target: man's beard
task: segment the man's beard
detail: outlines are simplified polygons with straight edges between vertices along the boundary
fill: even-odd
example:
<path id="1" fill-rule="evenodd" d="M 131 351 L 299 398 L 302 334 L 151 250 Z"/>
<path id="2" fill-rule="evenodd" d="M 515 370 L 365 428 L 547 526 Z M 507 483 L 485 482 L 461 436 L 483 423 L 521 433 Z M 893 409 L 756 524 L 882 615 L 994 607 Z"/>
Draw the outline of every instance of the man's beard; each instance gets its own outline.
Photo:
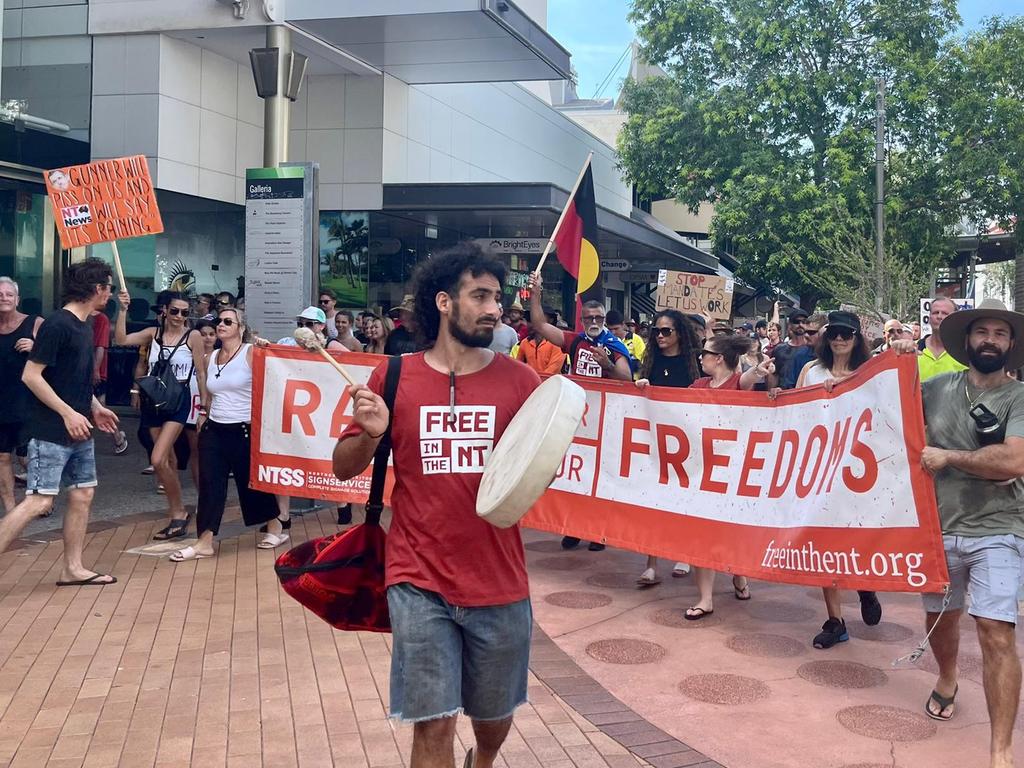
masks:
<path id="1" fill-rule="evenodd" d="M 494 326 L 488 325 L 478 325 L 471 332 L 462 328 L 460 322 L 460 314 L 457 302 L 453 302 L 452 315 L 448 318 L 448 329 L 453 338 L 465 346 L 473 348 L 485 348 L 490 346 L 493 341 L 494 331 Z"/>
<path id="2" fill-rule="evenodd" d="M 1004 369 L 1008 357 L 1009 351 L 1001 353 L 995 346 L 987 344 L 983 344 L 976 348 L 968 345 L 967 351 L 971 366 L 981 373 L 986 374 L 992 373 Z M 982 356 L 981 351 L 991 351 L 997 354 Z"/>

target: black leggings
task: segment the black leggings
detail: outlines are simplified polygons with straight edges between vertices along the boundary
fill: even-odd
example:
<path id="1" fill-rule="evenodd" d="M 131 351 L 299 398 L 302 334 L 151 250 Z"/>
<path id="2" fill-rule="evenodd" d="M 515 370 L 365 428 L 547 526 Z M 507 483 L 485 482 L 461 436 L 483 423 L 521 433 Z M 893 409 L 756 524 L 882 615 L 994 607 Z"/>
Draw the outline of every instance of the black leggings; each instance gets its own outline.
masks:
<path id="1" fill-rule="evenodd" d="M 217 536 L 222 519 L 226 502 L 229 474 L 233 472 L 244 522 L 248 526 L 260 525 L 278 516 L 278 508 L 274 495 L 250 489 L 250 424 L 222 424 L 208 420 L 201 429 L 198 442 L 199 474 L 199 487 L 197 510 L 197 533 L 211 531 Z"/>

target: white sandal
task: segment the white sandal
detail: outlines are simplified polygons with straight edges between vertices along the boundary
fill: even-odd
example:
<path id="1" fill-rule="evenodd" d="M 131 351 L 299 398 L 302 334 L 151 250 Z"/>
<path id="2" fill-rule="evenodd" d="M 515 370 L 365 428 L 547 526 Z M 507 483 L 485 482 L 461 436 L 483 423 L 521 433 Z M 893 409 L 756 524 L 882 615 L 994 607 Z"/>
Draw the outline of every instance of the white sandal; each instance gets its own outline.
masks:
<path id="1" fill-rule="evenodd" d="M 174 562 L 182 562 L 192 560 L 212 557 L 212 554 L 201 552 L 191 545 L 180 550 L 175 551 L 170 555 L 169 559 Z"/>
<path id="2" fill-rule="evenodd" d="M 258 548 L 263 549 L 273 549 L 279 546 L 289 540 L 289 534 L 283 531 L 279 534 L 268 533 L 264 534 L 263 538 L 257 545 Z"/>

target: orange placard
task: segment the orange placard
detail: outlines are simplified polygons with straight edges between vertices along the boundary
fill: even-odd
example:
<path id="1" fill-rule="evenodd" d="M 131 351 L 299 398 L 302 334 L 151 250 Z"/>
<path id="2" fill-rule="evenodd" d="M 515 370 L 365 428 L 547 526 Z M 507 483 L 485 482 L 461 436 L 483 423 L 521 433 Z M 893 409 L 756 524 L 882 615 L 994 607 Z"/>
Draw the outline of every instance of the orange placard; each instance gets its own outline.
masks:
<path id="1" fill-rule="evenodd" d="M 138 156 L 102 160 L 87 164 L 49 170 L 44 175 L 46 187 L 52 204 L 62 247 L 68 249 L 104 242 L 160 233 L 164 230 L 146 157 Z"/>

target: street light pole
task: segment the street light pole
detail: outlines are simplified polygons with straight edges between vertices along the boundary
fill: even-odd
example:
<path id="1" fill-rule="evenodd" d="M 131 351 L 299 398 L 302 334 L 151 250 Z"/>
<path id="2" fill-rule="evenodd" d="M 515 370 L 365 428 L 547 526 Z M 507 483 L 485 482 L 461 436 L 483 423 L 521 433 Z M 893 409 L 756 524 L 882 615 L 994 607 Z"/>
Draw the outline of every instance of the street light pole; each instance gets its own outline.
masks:
<path id="1" fill-rule="evenodd" d="M 885 224 L 884 199 L 885 193 L 885 170 L 884 166 L 885 156 L 884 138 L 885 134 L 885 82 L 883 78 L 877 80 L 876 113 L 876 160 L 875 164 L 876 188 L 875 211 L 876 226 L 875 239 L 875 280 L 876 286 L 875 307 L 880 313 L 884 306 L 884 246 Z"/>
<path id="2" fill-rule="evenodd" d="M 283 25 L 269 24 L 266 32 L 267 48 L 278 50 L 277 83 L 276 94 L 264 98 L 264 167 L 273 168 L 288 160 L 288 152 L 290 121 L 290 100 L 286 94 L 288 85 L 289 71 L 287 64 L 290 60 L 292 49 L 291 31 Z"/>

